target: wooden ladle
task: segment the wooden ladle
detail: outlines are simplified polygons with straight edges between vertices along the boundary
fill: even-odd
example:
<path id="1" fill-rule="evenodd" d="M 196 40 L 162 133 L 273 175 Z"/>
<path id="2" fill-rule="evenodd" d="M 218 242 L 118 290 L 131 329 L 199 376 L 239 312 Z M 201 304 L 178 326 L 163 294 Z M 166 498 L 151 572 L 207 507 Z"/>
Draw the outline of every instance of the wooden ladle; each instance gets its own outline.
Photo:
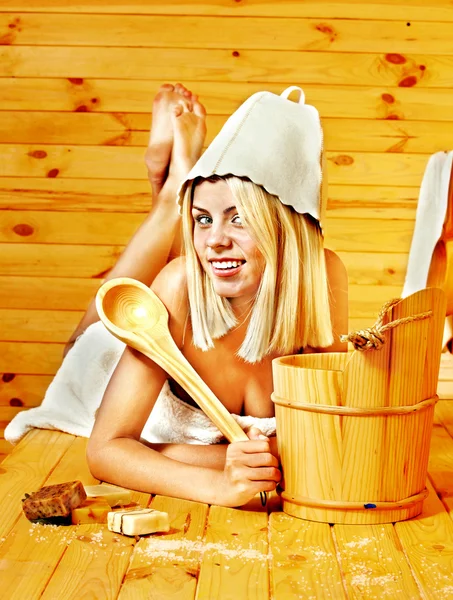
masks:
<path id="1" fill-rule="evenodd" d="M 99 290 L 96 297 L 96 308 L 103 323 L 114 336 L 151 359 L 165 370 L 197 403 L 204 412 L 230 442 L 248 440 L 247 436 L 228 411 L 184 357 L 175 343 L 168 328 L 168 314 L 165 306 L 152 290 L 139 281 L 129 278 L 117 278 L 106 282 Z"/>

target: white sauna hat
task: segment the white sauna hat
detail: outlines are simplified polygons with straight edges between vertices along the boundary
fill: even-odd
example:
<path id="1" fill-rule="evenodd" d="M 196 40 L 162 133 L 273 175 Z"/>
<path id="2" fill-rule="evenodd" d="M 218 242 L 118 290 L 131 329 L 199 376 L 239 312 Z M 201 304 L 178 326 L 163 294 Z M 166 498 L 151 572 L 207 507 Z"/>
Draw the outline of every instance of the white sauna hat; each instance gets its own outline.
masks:
<path id="1" fill-rule="evenodd" d="M 320 221 L 322 200 L 321 195 L 323 136 L 318 111 L 312 106 L 305 104 L 305 96 L 303 90 L 296 86 L 290 86 L 280 96 L 266 91 L 253 94 L 235 111 L 183 181 L 178 192 L 178 202 L 180 207 L 187 183 L 198 177 L 206 178 L 215 175 L 232 175 L 249 178 L 254 183 L 262 186 L 270 193 L 279 197 L 283 204 L 292 206 L 298 213 L 307 213 Z M 297 102 L 287 99 L 294 90 L 300 95 Z"/>

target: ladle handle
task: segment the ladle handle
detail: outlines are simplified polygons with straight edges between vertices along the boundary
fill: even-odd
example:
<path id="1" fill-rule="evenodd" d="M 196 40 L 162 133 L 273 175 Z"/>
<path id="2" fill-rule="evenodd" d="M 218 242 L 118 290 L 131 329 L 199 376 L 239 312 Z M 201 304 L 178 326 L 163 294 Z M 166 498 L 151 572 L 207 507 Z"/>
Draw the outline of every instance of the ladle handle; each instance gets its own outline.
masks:
<path id="1" fill-rule="evenodd" d="M 228 411 L 182 354 L 170 336 L 160 340 L 156 343 L 152 335 L 145 331 L 138 335 L 147 343 L 136 348 L 160 366 L 190 394 L 203 411 L 227 438 L 231 442 L 248 440 L 247 436 Z"/>

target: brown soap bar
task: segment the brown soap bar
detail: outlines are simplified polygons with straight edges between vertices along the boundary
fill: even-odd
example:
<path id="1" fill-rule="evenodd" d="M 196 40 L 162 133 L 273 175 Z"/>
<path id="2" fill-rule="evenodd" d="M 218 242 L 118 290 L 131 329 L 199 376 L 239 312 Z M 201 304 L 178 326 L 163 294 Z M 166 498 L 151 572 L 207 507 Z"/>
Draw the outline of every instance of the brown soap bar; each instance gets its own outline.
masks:
<path id="1" fill-rule="evenodd" d="M 27 497 L 23 501 L 23 510 L 26 517 L 30 520 L 69 516 L 72 510 L 82 504 L 86 498 L 86 494 L 83 485 L 79 480 L 65 483 L 43 487 Z"/>

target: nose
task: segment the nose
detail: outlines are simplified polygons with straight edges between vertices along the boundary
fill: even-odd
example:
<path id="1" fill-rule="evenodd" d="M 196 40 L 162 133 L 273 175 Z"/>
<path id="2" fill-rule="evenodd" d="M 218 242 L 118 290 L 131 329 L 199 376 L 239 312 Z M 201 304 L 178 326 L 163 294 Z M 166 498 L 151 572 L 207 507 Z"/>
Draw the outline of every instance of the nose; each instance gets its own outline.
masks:
<path id="1" fill-rule="evenodd" d="M 227 231 L 225 227 L 221 224 L 217 224 L 211 226 L 208 237 L 206 242 L 208 247 L 213 249 L 229 247 L 232 243 Z"/>

